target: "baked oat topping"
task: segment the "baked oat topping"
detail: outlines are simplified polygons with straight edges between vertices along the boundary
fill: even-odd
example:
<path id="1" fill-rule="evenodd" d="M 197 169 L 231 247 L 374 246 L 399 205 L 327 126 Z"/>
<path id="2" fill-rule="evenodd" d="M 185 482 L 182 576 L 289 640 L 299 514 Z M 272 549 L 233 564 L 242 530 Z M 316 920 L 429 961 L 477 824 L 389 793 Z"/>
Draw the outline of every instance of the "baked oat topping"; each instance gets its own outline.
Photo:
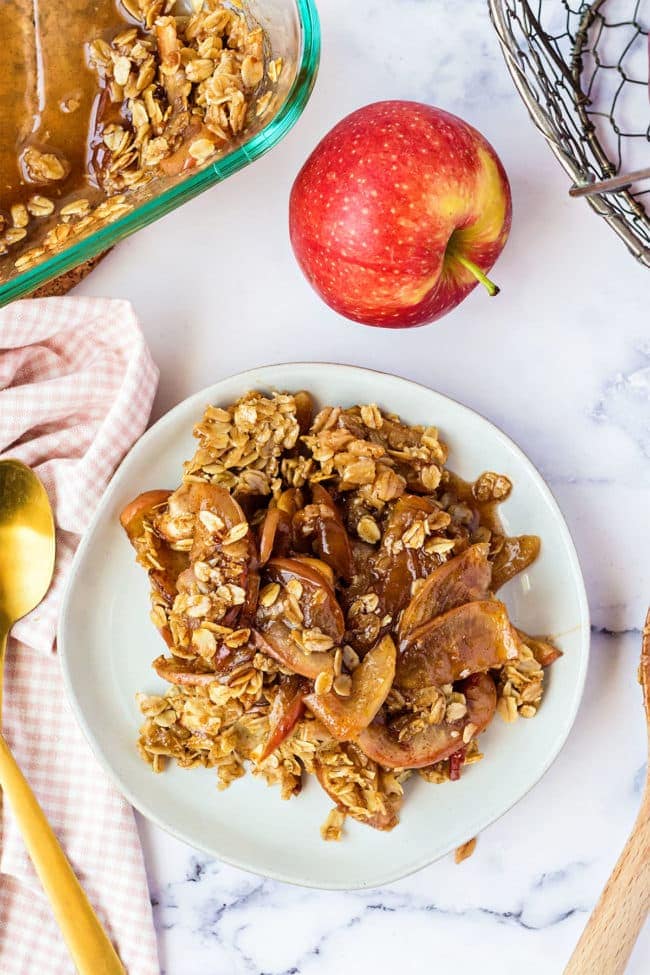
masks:
<path id="1" fill-rule="evenodd" d="M 477 838 L 474 837 L 457 848 L 454 855 L 455 863 L 459 864 L 471 856 L 472 856 L 475 851 L 477 843 Z"/>

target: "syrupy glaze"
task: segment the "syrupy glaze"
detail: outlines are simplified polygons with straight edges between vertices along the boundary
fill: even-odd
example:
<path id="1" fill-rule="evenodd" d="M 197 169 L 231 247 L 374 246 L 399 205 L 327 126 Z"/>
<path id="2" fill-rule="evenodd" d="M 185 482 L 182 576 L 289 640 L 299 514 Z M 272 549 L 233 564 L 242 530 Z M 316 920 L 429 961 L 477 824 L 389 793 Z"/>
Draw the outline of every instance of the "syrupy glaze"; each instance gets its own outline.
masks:
<path id="1" fill-rule="evenodd" d="M 0 186 L 0 207 L 6 210 L 22 191 L 18 163 L 19 147 L 25 144 L 31 132 L 37 109 L 37 84 L 36 53 L 32 15 L 32 3 L 25 0 L 5 0 L 0 6 L 0 34 L 2 38 L 3 54 L 0 64 L 0 172 L 2 179 Z"/>
<path id="2" fill-rule="evenodd" d="M 495 593 L 509 580 L 530 566 L 539 555 L 541 543 L 539 537 L 533 535 L 507 536 L 499 515 L 500 500 L 478 501 L 474 492 L 474 483 L 465 481 L 454 473 L 446 470 L 445 475 L 447 486 L 457 499 L 477 511 L 481 524 L 490 530 L 494 536 L 504 540 L 493 559 L 492 588 Z"/>
<path id="3" fill-rule="evenodd" d="M 492 500 L 488 501 L 478 501 L 474 492 L 475 483 L 464 480 L 456 474 L 447 470 L 444 474 L 444 483 L 446 488 L 456 497 L 457 501 L 466 504 L 477 511 L 481 524 L 497 535 L 504 535 L 504 529 L 500 519 L 498 510 L 500 502 Z"/>
<path id="4" fill-rule="evenodd" d="M 13 204 L 27 201 L 34 193 L 41 193 L 53 199 L 60 199 L 78 190 L 93 188 L 88 176 L 87 157 L 95 102 L 98 97 L 98 76 L 88 68 L 86 45 L 97 37 L 108 37 L 129 26 L 118 0 L 3 0 L 0 4 L 0 35 L 3 47 L 0 71 L 0 209 L 7 212 Z M 69 171 L 63 180 L 45 184 L 35 184 L 27 180 L 19 162 L 22 154 L 29 145 L 61 157 Z"/>

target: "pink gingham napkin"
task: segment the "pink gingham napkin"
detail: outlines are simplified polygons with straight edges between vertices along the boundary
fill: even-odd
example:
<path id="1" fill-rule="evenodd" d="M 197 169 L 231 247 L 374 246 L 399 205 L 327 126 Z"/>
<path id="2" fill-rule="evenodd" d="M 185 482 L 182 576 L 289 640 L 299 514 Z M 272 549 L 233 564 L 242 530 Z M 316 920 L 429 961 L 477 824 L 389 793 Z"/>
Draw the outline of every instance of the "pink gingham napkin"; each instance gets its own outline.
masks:
<path id="1" fill-rule="evenodd" d="M 14 628 L 6 663 L 3 727 L 7 739 L 130 975 L 159 975 L 159 964 L 143 860 L 132 809 L 110 784 L 96 762 L 67 704 L 54 647 L 58 609 L 73 553 L 116 466 L 146 426 L 159 377 L 129 303 L 122 301 L 87 298 L 53 298 L 18 302 L 0 312 L 0 457 L 18 458 L 36 470 L 49 493 L 57 524 L 57 560 L 53 584 L 43 604 Z M 71 975 L 75 972 L 8 806 L 0 812 L 0 972 L 4 975 Z"/>

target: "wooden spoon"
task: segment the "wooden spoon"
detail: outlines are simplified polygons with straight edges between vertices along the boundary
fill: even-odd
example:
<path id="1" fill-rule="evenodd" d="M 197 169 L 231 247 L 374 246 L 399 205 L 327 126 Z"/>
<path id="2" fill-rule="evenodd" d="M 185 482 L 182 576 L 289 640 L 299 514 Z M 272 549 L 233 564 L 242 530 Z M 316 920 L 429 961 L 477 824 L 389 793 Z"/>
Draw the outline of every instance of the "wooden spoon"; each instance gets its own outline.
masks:
<path id="1" fill-rule="evenodd" d="M 640 931 L 650 912 L 650 763 L 641 806 L 635 825 L 565 970 L 564 975 L 622 975 Z M 639 679 L 642 686 L 648 733 L 648 748 L 650 756 L 650 609 L 646 617 L 643 635 Z"/>

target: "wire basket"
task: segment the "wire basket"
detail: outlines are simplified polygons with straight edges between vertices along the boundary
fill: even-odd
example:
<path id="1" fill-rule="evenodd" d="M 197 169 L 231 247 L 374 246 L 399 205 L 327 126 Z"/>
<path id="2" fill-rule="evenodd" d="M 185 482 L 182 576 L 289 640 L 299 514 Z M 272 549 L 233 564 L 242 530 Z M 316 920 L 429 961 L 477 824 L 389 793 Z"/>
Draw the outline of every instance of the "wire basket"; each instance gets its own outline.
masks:
<path id="1" fill-rule="evenodd" d="M 510 72 L 533 120 L 572 179 L 577 190 L 611 226 L 641 263 L 650 268 L 650 168 L 649 50 L 650 0 L 488 0 L 490 12 Z M 626 177 L 616 181 L 624 186 L 609 192 L 592 192 L 589 185 L 615 176 Z M 641 166 L 646 168 L 648 179 L 639 178 Z"/>

